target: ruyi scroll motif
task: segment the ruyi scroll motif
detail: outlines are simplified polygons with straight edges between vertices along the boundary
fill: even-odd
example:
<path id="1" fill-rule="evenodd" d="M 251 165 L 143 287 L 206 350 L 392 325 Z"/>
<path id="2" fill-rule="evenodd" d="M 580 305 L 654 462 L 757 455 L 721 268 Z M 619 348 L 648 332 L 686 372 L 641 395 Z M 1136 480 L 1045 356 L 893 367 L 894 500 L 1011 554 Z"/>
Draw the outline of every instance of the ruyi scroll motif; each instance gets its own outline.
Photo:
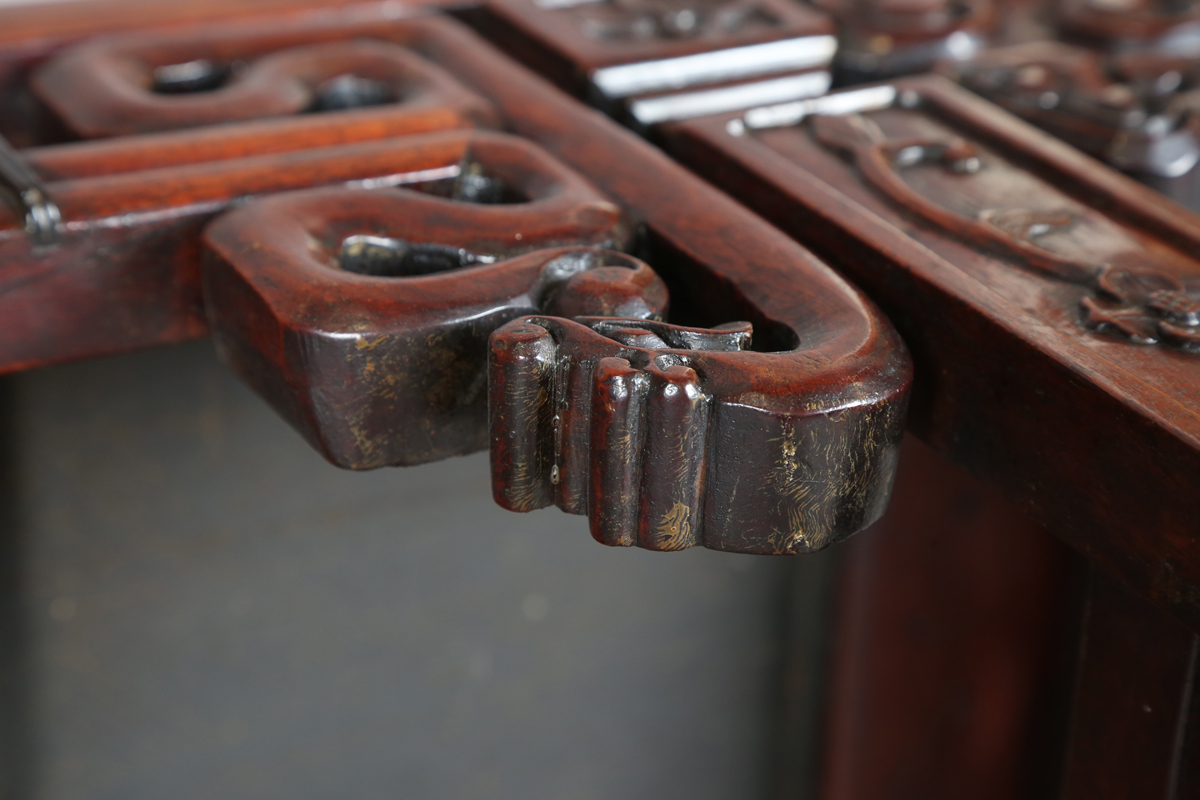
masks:
<path id="1" fill-rule="evenodd" d="M 611 545 L 673 551 L 691 546 L 750 553 L 807 553 L 834 541 L 862 515 L 876 515 L 892 462 L 885 454 L 901 433 L 902 407 L 892 403 L 830 415 L 783 411 L 778 403 L 813 372 L 793 332 L 765 329 L 755 351 L 752 324 L 734 321 L 715 328 L 668 324 L 666 287 L 645 262 L 620 251 L 634 246 L 631 223 L 618 207 L 573 172 L 527 141 L 500 134 L 455 132 L 435 135 L 463 146 L 459 176 L 444 197 L 403 189 L 374 192 L 326 189 L 278 195 L 227 215 L 209 227 L 205 293 L 211 327 L 222 358 L 332 462 L 354 469 L 419 463 L 491 447 L 495 497 L 503 506 L 522 512 L 549 505 L 588 516 L 594 538 Z"/>
<path id="2" fill-rule="evenodd" d="M 505 426 L 500 435 L 549 437 L 551 502 L 589 517 L 600 540 L 668 550 L 695 544 L 729 551 L 791 554 L 819 549 L 878 520 L 890 492 L 911 378 L 909 356 L 892 328 L 862 296 L 804 249 L 649 146 L 554 92 L 450 20 L 358 18 L 337 21 L 303 18 L 284 26 L 259 22 L 96 39 L 47 61 L 38 86 L 62 107 L 53 122 L 90 140 L 23 151 L 62 204 L 65 239 L 48 257 L 28 258 L 29 242 L 10 218 L 0 243 L 18 256 L 3 324 L 7 342 L 40 344 L 38 352 L 7 354 L 6 369 L 213 333 L 223 358 L 331 461 L 351 469 L 417 463 L 487 448 L 489 334 L 516 319 L 548 331 L 567 383 L 547 387 L 567 408 L 562 426 Z M 95 92 L 65 105 L 52 78 L 67 73 L 93 75 Z M 642 439 L 600 437 L 600 427 L 619 434 L 623 419 Z M 648 448 L 626 463 L 613 456 L 624 443 Z M 668 323 L 665 279 L 679 304 Z M 469 129 L 500 125 L 521 137 Z M 627 373 L 635 404 L 619 397 Z M 201 228 L 236 201 L 236 210 Z"/>

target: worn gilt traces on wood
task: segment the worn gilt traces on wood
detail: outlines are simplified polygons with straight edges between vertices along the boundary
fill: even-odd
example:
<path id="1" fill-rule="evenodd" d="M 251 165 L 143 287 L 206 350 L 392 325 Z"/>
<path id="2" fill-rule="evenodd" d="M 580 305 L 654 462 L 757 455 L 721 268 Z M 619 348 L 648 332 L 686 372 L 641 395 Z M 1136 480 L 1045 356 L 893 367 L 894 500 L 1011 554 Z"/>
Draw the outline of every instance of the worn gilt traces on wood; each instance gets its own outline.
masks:
<path id="1" fill-rule="evenodd" d="M 458 145 L 457 177 L 450 186 L 431 186 L 449 197 L 398 189 L 375 192 L 323 189 L 276 196 L 231 213 L 209 228 L 205 290 L 213 336 L 224 360 L 334 463 L 351 468 L 412 464 L 480 449 L 487 443 L 485 392 L 489 397 L 494 493 L 503 506 L 523 512 L 555 503 L 567 512 L 589 515 L 595 536 L 603 543 L 672 551 L 696 545 L 742 553 L 797 553 L 819 549 L 877 519 L 886 500 L 902 426 L 909 376 L 903 368 L 881 377 L 850 373 L 844 380 L 877 399 L 840 402 L 842 383 L 806 393 L 796 391 L 814 372 L 814 363 L 787 325 L 764 318 L 764 353 L 750 350 L 752 326 L 742 321 L 708 329 L 666 324 L 667 288 L 646 264 L 628 255 L 595 247 L 627 247 L 631 226 L 619 209 L 574 173 L 526 141 L 499 134 L 449 132 L 421 139 Z"/>
<path id="2" fill-rule="evenodd" d="M 670 551 L 700 545 L 715 549 L 764 553 L 797 553 L 819 549 L 837 538 L 847 506 L 870 504 L 880 458 L 890 436 L 872 441 L 869 431 L 897 426 L 901 418 L 855 420 L 852 415 L 771 414 L 753 407 L 756 382 L 764 372 L 783 380 L 803 369 L 786 353 L 750 352 L 752 328 L 744 322 L 709 330 L 634 319 L 527 317 L 507 324 L 492 335 L 489 400 L 496 502 L 520 512 L 555 504 L 570 513 L 588 514 L 594 538 L 606 544 Z"/>
<path id="3" fill-rule="evenodd" d="M 488 334 L 509 321 L 532 315 L 589 332 L 613 348 L 587 375 L 610 412 L 605 447 L 629 457 L 600 460 L 629 502 L 595 507 L 637 521 L 648 506 L 645 539 L 664 550 L 694 543 L 751 553 L 802 552 L 854 533 L 880 518 L 889 493 L 911 377 L 909 357 L 891 326 L 858 292 L 786 236 L 652 148 L 565 98 L 448 19 L 393 19 L 394 8 L 356 8 L 352 14 L 199 26 L 48 47 L 37 80 L 53 134 L 95 138 L 25 152 L 60 201 L 68 238 L 46 262 L 29 258 L 29 245 L 9 213 L 0 244 L 20 250 L 5 304 L 5 341 L 36 344 L 35 352 L 0 352 L 0 370 L 201 335 L 206 312 L 221 357 L 331 461 L 351 469 L 410 464 L 482 449 L 487 438 Z M 513 506 L 534 507 L 549 484 L 573 510 L 590 510 L 588 446 L 564 440 L 565 427 L 535 423 L 570 398 L 592 398 L 577 366 L 548 357 L 508 427 L 534 432 L 526 460 L 511 465 Z M 799 56 L 821 65 L 831 44 L 827 19 L 780 0 L 756 0 L 781 22 L 764 33 L 727 16 L 721 41 L 731 47 L 813 36 Z M 679 288 L 680 314 L 710 328 L 738 318 L 752 321 L 760 351 L 713 352 L 743 360 L 727 370 L 705 354 L 737 331 L 654 327 L 666 312 L 666 286 L 646 264 L 627 254 L 637 230 L 638 248 Z M 580 76 L 606 65 L 696 54 L 714 45 L 700 41 L 591 41 L 564 19 L 585 51 Z M 663 464 L 647 481 L 628 467 L 641 458 Z M 202 226 L 236 200 L 237 208 L 208 226 L 202 248 L 195 239 Z M 503 127 L 526 138 L 462 130 L 475 125 Z M 623 355 L 653 350 L 654 367 Z M 571 321 L 615 317 L 618 328 Z M 664 423 L 653 436 L 642 428 L 650 417 Z M 24 143 L 40 140 L 32 125 L 21 129 Z M 631 522 L 613 518 L 607 528 L 630 531 Z M 261 197 L 317 184 L 328 188 Z M 196 289 L 203 271 L 204 311 Z"/>

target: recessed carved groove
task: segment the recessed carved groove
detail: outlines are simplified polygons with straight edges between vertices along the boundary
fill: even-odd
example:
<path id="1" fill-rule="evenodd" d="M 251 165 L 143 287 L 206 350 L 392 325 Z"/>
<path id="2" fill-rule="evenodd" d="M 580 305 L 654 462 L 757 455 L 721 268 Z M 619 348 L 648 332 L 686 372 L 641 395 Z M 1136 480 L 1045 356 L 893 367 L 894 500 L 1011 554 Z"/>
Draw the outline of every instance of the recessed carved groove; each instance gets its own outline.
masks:
<path id="1" fill-rule="evenodd" d="M 494 205 L 527 202 L 530 198 L 517 188 L 510 185 L 500 178 L 489 173 L 486 168 L 468 153 L 460 163 L 458 174 L 450 185 L 448 196 L 452 199 L 465 202 Z"/>
<path id="2" fill-rule="evenodd" d="M 1127 338 L 1131 341 L 1144 344 L 1164 344 L 1200 353 L 1200 280 L 1182 281 L 1168 274 L 1154 270 L 1107 270 L 1098 282 L 1099 296 L 1083 298 L 1082 305 L 1087 323 L 1098 330 Z"/>
<path id="3" fill-rule="evenodd" d="M 346 271 L 363 275 L 394 277 L 404 277 L 444 272 L 478 264 L 493 263 L 497 259 L 493 256 L 479 256 L 463 248 L 433 243 L 414 243 L 399 239 L 366 235 L 355 235 L 345 239 L 337 256 L 338 267 Z"/>

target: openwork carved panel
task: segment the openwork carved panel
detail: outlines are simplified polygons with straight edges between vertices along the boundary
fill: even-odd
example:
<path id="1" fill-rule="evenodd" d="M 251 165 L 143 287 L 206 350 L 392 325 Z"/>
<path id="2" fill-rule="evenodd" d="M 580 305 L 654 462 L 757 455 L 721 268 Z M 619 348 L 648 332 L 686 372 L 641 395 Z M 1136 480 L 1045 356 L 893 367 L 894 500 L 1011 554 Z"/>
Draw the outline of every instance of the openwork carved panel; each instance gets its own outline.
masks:
<path id="1" fill-rule="evenodd" d="M 671 551 L 696 545 L 752 553 L 798 553 L 820 549 L 877 515 L 901 425 L 906 376 L 856 375 L 853 406 L 827 410 L 806 386 L 816 377 L 799 316 L 774 317 L 752 300 L 743 310 L 760 323 L 728 319 L 711 328 L 667 323 L 668 289 L 645 261 L 617 251 L 633 248 L 632 223 L 617 205 L 537 147 L 510 136 L 477 132 L 437 135 L 461 148 L 458 177 L 447 196 L 404 190 L 368 192 L 332 188 L 279 195 L 222 217 L 209 228 L 205 294 L 213 334 L 224 359 L 333 463 L 356 469 L 420 463 L 491 446 L 495 498 L 508 509 L 527 511 L 549 505 L 589 517 L 594 537 L 607 544 Z"/>

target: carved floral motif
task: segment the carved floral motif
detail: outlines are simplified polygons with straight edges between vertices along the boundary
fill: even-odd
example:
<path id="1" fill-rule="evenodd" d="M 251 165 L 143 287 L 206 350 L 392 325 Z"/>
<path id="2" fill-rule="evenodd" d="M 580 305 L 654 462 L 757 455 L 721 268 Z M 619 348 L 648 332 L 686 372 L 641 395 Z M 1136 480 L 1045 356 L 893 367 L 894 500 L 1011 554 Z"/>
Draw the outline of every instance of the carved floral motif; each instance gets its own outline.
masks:
<path id="1" fill-rule="evenodd" d="M 1145 344 L 1163 343 L 1190 350 L 1200 350 L 1200 279 L 1183 282 L 1161 271 L 1108 269 L 1098 279 L 1099 296 L 1083 298 L 1082 305 L 1088 324 L 1096 329 Z"/>

